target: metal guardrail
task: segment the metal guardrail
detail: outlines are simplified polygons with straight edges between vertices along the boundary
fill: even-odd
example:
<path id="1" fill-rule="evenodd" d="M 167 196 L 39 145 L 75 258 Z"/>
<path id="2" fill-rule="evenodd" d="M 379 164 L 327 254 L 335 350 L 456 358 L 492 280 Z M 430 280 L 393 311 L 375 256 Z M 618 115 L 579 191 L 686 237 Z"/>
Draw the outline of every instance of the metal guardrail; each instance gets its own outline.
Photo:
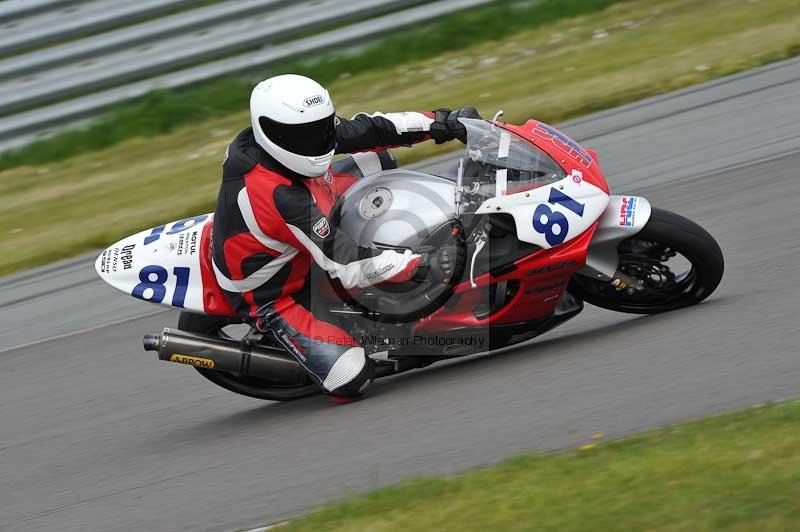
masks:
<path id="1" fill-rule="evenodd" d="M 365 17 L 409 4 L 411 0 L 350 0 L 344 4 L 339 0 L 322 0 L 312 3 L 302 2 L 218 25 L 204 26 L 201 30 L 182 34 L 101 56 L 76 64 L 69 64 L 0 84 L 0 114 L 6 114 L 28 107 L 61 99 L 92 90 L 103 89 L 154 74 L 171 71 L 184 66 L 264 45 L 278 39 L 358 17 Z"/>
<path id="2" fill-rule="evenodd" d="M 55 65 L 59 65 L 109 53 L 173 35 L 226 22 L 236 18 L 265 12 L 266 10 L 279 8 L 294 0 L 235 0 L 237 1 L 219 3 L 167 16 L 144 23 L 125 27 L 74 41 L 48 47 L 25 54 L 14 56 L 0 61 L 0 81 L 40 71 Z"/>
<path id="3" fill-rule="evenodd" d="M 175 9 L 196 3 L 200 0 L 96 0 L 88 2 L 71 3 L 55 8 L 51 6 L 44 12 L 9 23 L 0 28 L 0 55 L 6 54 L 112 27 L 121 23 L 128 23 L 168 12 Z"/>
<path id="4" fill-rule="evenodd" d="M 0 23 L 41 12 L 68 4 L 77 2 L 79 0 L 5 0 L 0 3 Z M 9 29 L 14 25 L 4 24 L 0 29 Z"/>
<path id="5" fill-rule="evenodd" d="M 153 90 L 178 88 L 241 71 L 257 68 L 279 60 L 320 50 L 332 49 L 377 37 L 396 30 L 458 11 L 491 3 L 494 0 L 440 0 L 312 36 L 218 60 L 84 96 L 9 116 L 0 119 L 0 150 L 21 146 L 41 137 L 64 129 L 79 120 L 94 116 L 120 102 L 138 98 Z"/>

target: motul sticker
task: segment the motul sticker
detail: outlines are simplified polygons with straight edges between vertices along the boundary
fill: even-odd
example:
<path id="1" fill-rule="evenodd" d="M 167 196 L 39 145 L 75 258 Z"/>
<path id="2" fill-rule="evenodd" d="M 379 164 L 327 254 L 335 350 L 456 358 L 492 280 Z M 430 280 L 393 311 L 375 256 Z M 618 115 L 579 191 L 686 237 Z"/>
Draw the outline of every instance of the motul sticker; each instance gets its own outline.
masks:
<path id="1" fill-rule="evenodd" d="M 330 235 L 330 227 L 326 218 L 322 217 L 316 222 L 312 228 L 313 232 L 319 237 L 324 239 Z"/>

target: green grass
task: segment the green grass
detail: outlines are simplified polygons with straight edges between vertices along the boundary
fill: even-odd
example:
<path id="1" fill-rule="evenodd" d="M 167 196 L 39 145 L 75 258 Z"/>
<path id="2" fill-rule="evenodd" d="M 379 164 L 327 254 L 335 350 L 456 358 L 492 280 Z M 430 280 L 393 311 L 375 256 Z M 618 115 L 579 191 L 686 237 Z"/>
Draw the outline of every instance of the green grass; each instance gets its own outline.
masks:
<path id="1" fill-rule="evenodd" d="M 79 130 L 66 132 L 15 151 L 0 154 L 0 170 L 20 166 L 58 161 L 74 155 L 112 146 L 128 138 L 163 134 L 185 124 L 239 110 L 247 104 L 254 82 L 270 75 L 285 72 L 303 73 L 323 83 L 331 83 L 343 75 L 352 75 L 429 58 L 451 50 L 455 50 L 584 13 L 592 13 L 620 0 L 541 0 L 537 2 L 514 2 L 502 0 L 495 5 L 454 14 L 372 44 L 353 53 L 314 55 L 315 59 L 300 58 L 275 64 L 250 75 L 224 78 L 182 90 L 152 92 L 138 101 L 121 105 L 106 114 L 95 124 Z"/>
<path id="2" fill-rule="evenodd" d="M 334 504 L 277 528 L 280 532 L 327 531 L 520 531 L 525 530 L 562 531 L 793 531 L 800 528 L 800 402 L 796 401 L 688 423 L 597 445 L 588 444 L 590 448 L 557 454 L 528 454 L 456 477 L 419 479 Z"/>
<path id="3" fill-rule="evenodd" d="M 350 116 L 359 111 L 394 111 L 475 104 L 484 116 L 491 117 L 497 109 L 505 109 L 507 120 L 519 122 L 531 117 L 553 122 L 683 87 L 794 55 L 800 52 L 800 11 L 795 0 L 748 1 L 744 0 L 642 0 L 617 3 L 599 13 L 560 20 L 506 37 L 443 53 L 435 57 L 338 78 L 329 87 L 341 115 Z M 20 167 L 0 172 L 0 275 L 102 247 L 127 234 L 188 215 L 213 210 L 219 184 L 222 155 L 229 140 L 250 122 L 244 99 L 235 112 L 183 126 L 167 134 L 125 140 L 110 148 L 89 152 L 57 163 Z M 456 148 L 455 144 L 439 146 L 425 144 L 397 151 L 405 162 Z M 214 97 L 188 105 L 214 106 Z"/>

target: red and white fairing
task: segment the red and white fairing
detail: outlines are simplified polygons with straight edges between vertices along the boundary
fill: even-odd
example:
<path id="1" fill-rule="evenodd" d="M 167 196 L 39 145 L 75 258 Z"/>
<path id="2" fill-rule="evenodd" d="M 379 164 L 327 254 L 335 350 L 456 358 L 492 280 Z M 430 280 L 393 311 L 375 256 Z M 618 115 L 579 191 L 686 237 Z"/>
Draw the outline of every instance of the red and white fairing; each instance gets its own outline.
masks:
<path id="1" fill-rule="evenodd" d="M 582 179 L 580 173 L 567 177 L 553 184 L 555 188 L 573 201 L 581 204 L 580 214 L 562 205 L 550 203 L 551 187 L 541 187 L 528 192 L 520 192 L 498 196 L 482 204 L 476 212 L 480 214 L 503 213 L 509 214 L 514 218 L 519 240 L 533 244 L 545 249 L 553 247 L 544 234 L 536 231 L 532 222 L 538 205 L 545 204 L 552 211 L 560 212 L 569 222 L 563 226 L 553 225 L 553 231 L 560 231 L 566 226 L 566 235 L 557 245 L 569 241 L 588 230 L 606 209 L 609 203 L 609 195 L 598 187 Z M 547 223 L 547 215 L 540 215 L 540 223 Z"/>
<path id="2" fill-rule="evenodd" d="M 137 233 L 123 239 L 104 250 L 96 260 L 95 267 L 98 274 L 107 283 L 123 292 L 143 300 L 197 312 L 207 312 L 208 308 L 204 303 L 202 251 L 204 233 L 211 229 L 212 215 L 202 215 L 194 218 L 178 221 Z"/>
<path id="3" fill-rule="evenodd" d="M 549 155 L 569 175 L 550 186 L 529 191 L 501 195 L 484 203 L 476 212 L 483 213 L 498 212 L 513 215 L 519 239 L 547 249 L 554 247 L 545 234 L 535 228 L 536 212 L 540 205 L 546 205 L 550 211 L 556 212 L 567 219 L 567 234 L 555 247 L 588 233 L 591 239 L 585 253 L 585 266 L 598 273 L 613 277 L 618 265 L 617 245 L 620 241 L 641 231 L 649 219 L 651 212 L 650 203 L 643 197 L 610 195 L 607 181 L 598 163 L 596 152 L 584 148 L 562 132 L 542 122 L 531 120 L 520 126 L 504 123 L 497 126 L 526 140 Z M 579 213 L 566 202 L 553 197 L 553 189 L 584 206 Z M 558 231 L 561 227 L 556 223 L 551 229 Z M 549 222 L 546 217 L 539 220 L 540 224 Z"/>

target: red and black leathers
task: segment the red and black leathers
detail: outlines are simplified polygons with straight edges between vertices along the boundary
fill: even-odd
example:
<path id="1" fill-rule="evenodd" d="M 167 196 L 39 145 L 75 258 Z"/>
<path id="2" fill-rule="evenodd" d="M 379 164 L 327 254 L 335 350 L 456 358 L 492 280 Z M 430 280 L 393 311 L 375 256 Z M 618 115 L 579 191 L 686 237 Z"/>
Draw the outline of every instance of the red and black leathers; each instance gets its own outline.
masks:
<path id="1" fill-rule="evenodd" d="M 330 223 L 328 217 L 335 202 L 357 178 L 353 175 L 328 173 L 318 178 L 305 178 L 286 169 L 259 147 L 250 128 L 240 133 L 229 146 L 223 166 L 223 179 L 215 212 L 212 238 L 213 268 L 217 282 L 242 317 L 262 319 L 326 391 L 349 395 L 360 393 L 370 376 L 371 367 L 365 360 L 363 349 L 344 331 L 329 322 L 323 309 L 312 309 L 311 267 L 315 265 L 347 287 L 366 286 L 388 281 L 401 282 L 410 278 L 420 259 L 409 250 L 403 253 L 359 246 Z M 356 115 L 352 120 L 336 119 L 337 153 L 350 153 L 410 144 L 428 139 L 435 113 L 411 113 Z M 381 169 L 377 155 L 366 156 L 367 174 Z"/>

